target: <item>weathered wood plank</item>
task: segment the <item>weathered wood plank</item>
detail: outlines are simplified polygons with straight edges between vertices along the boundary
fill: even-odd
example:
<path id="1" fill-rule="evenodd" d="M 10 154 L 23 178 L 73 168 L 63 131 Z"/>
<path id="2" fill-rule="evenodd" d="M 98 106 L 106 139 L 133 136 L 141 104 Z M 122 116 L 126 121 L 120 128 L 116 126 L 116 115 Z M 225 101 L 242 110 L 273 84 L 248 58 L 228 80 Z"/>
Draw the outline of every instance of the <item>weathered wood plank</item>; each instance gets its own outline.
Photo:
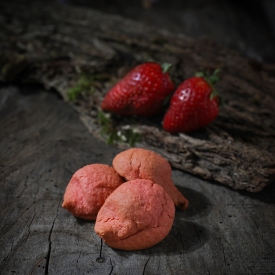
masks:
<path id="1" fill-rule="evenodd" d="M 1 98 L 8 97 L 1 110 L 1 125 L 3 130 L 0 135 L 1 145 L 1 215 L 1 255 L 0 274 L 6 274 L 13 271 L 20 274 L 55 274 L 54 269 L 61 268 L 63 274 L 77 274 L 77 270 L 85 270 L 85 264 L 88 271 L 92 262 L 102 271 L 96 274 L 106 274 L 102 265 L 95 262 L 100 253 L 101 241 L 92 234 L 93 225 L 79 221 L 79 229 L 74 229 L 76 221 L 61 209 L 61 202 L 65 187 L 73 172 L 88 163 L 105 161 L 110 162 L 115 153 L 115 149 L 106 147 L 102 142 L 91 139 L 84 127 L 79 123 L 80 128 L 74 128 L 78 123 L 77 115 L 73 110 L 67 111 L 67 107 L 56 96 L 43 94 L 34 94 L 23 96 L 20 100 L 16 99 L 18 91 L 12 88 L 1 92 Z M 82 255 L 79 265 L 69 266 L 70 257 L 75 260 Z M 62 265 L 50 266 L 50 257 L 57 259 Z M 71 247 L 70 256 L 65 253 L 66 247 Z M 85 263 L 85 259 L 87 253 L 90 260 Z"/>
<path id="2" fill-rule="evenodd" d="M 178 83 L 201 69 L 213 69 L 218 67 L 222 69 L 221 80 L 217 86 L 225 101 L 225 105 L 216 121 L 204 129 L 188 135 L 170 135 L 161 129 L 161 117 L 152 120 L 136 120 L 130 123 L 131 129 L 136 128 L 142 133 L 142 142 L 137 145 L 155 150 L 167 157 L 172 166 L 227 185 L 235 189 L 244 189 L 254 192 L 259 191 L 273 180 L 275 172 L 275 130 L 274 126 L 275 116 L 274 108 L 275 102 L 274 85 L 275 65 L 262 63 L 246 59 L 236 52 L 225 49 L 209 40 L 193 40 L 181 35 L 174 35 L 116 16 L 105 15 L 99 12 L 70 6 L 51 3 L 35 2 L 28 6 L 24 1 L 2 2 L 0 4 L 1 43 L 0 62 L 0 81 L 35 81 L 41 83 L 47 88 L 54 88 L 66 99 L 70 88 L 79 86 L 79 80 L 88 76 L 89 85 L 95 90 L 92 95 L 83 93 L 74 106 L 81 113 L 84 123 L 94 135 L 99 137 L 100 128 L 97 118 L 97 113 L 101 99 L 111 85 L 135 64 L 149 60 L 172 63 L 174 67 L 171 72 L 173 79 Z M 118 130 L 124 125 L 130 122 L 126 119 L 117 124 Z"/>
<path id="3" fill-rule="evenodd" d="M 218 274 L 273 274 L 275 269 L 275 243 L 274 238 L 275 222 L 275 185 L 269 185 L 260 193 L 237 192 L 223 186 L 202 180 L 179 170 L 173 170 L 173 180 L 180 190 L 190 201 L 190 207 L 184 212 L 177 211 L 172 230 L 165 240 L 152 248 L 141 251 L 123 251 L 112 249 L 102 243 L 93 231 L 94 223 L 76 219 L 61 207 L 62 196 L 69 179 L 77 169 L 88 163 L 110 163 L 119 149 L 108 145 L 92 136 L 79 120 L 76 112 L 54 94 L 40 91 L 22 94 L 14 87 L 0 88 L 0 99 L 6 99 L 0 110 L 0 126 L 4 130 L 0 132 L 0 248 L 0 274 L 112 274 Z M 24 88 L 26 92 L 35 88 Z"/>

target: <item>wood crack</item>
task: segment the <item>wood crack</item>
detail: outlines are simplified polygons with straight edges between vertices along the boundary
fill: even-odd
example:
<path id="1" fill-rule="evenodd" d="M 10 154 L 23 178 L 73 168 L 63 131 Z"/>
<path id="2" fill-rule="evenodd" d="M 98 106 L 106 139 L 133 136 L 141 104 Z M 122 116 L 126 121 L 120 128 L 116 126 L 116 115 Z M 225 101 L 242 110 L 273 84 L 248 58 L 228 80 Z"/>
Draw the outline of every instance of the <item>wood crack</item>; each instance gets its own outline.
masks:
<path id="1" fill-rule="evenodd" d="M 146 269 L 147 266 L 151 258 L 151 257 L 150 255 L 144 265 L 143 269 L 143 273 L 141 274 L 145 275 Z"/>
<path id="2" fill-rule="evenodd" d="M 222 247 L 222 251 L 224 264 L 225 269 L 226 271 L 227 266 L 227 262 L 225 253 L 224 246 L 220 238 L 220 243 Z M 230 274 L 233 274 L 231 273 L 230 264 L 228 264 L 228 265 L 228 269 L 229 267 Z"/>
<path id="3" fill-rule="evenodd" d="M 114 267 L 111 259 L 110 260 L 111 269 L 109 275 L 111 275 L 113 271 Z"/>
<path id="4" fill-rule="evenodd" d="M 103 241 L 100 237 L 100 245 L 99 258 L 96 260 L 98 260 L 102 259 L 102 255 L 103 245 Z"/>
<path id="5" fill-rule="evenodd" d="M 55 223 L 56 220 L 58 215 L 60 204 L 60 203 L 59 201 L 57 211 L 55 216 L 53 220 L 52 226 L 51 226 L 48 238 L 48 250 L 46 258 L 45 271 L 45 275 L 49 274 L 49 267 L 51 255 L 52 247 L 52 236 L 53 230 Z"/>

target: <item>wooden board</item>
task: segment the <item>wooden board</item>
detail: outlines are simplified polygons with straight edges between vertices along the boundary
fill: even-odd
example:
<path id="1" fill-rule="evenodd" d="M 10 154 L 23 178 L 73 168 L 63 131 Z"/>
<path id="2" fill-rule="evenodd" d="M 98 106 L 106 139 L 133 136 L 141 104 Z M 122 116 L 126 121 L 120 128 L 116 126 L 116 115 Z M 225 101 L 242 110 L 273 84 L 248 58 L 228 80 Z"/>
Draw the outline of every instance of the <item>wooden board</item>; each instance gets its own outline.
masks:
<path id="1" fill-rule="evenodd" d="M 202 130 L 189 134 L 170 135 L 161 129 L 162 115 L 152 120 L 135 120 L 130 123 L 130 129 L 138 129 L 142 136 L 139 146 L 154 150 L 164 155 L 174 167 L 229 186 L 235 189 L 245 189 L 252 192 L 259 191 L 273 180 L 275 173 L 275 129 L 274 125 L 275 117 L 274 107 L 275 103 L 274 83 L 275 79 L 275 65 L 263 63 L 243 58 L 240 54 L 223 48 L 210 40 L 193 40 L 181 35 L 170 34 L 117 16 L 106 15 L 96 11 L 64 5 L 36 1 L 28 5 L 23 1 L 1 1 L 0 6 L 0 20 L 1 24 L 0 35 L 0 81 L 40 82 L 48 89 L 55 88 L 66 101 L 71 90 L 81 90 L 81 95 L 74 105 L 81 115 L 83 122 L 94 135 L 99 137 L 101 128 L 97 120 L 100 101 L 111 86 L 136 64 L 146 61 L 169 62 L 174 65 L 171 74 L 176 84 L 191 76 L 198 70 L 218 68 L 222 69 L 221 80 L 217 86 L 225 101 L 225 105 L 216 121 Z M 124 125 L 129 125 L 129 121 L 121 119 L 116 127 L 118 132 Z M 93 90 L 92 95 L 88 90 Z"/>
<path id="2" fill-rule="evenodd" d="M 12 86 L 5 86 L 0 89 L 0 168 L 0 274 L 113 274 L 138 275 L 143 274 L 154 275 L 167 274 L 209 274 L 213 275 L 228 274 L 274 274 L 275 266 L 275 185 L 269 185 L 260 193 L 237 192 L 226 187 L 205 181 L 179 170 L 173 170 L 173 179 L 178 188 L 190 200 L 190 207 L 184 212 L 177 211 L 172 230 L 164 241 L 153 247 L 142 251 L 123 251 L 112 249 L 100 241 L 93 230 L 94 222 L 88 222 L 73 218 L 66 210 L 61 208 L 62 198 L 67 184 L 73 173 L 82 166 L 92 163 L 102 163 L 111 164 L 112 159 L 120 150 L 93 137 L 79 119 L 76 111 L 65 103 L 55 94 L 43 91 L 39 88 L 26 86 L 19 88 Z"/>

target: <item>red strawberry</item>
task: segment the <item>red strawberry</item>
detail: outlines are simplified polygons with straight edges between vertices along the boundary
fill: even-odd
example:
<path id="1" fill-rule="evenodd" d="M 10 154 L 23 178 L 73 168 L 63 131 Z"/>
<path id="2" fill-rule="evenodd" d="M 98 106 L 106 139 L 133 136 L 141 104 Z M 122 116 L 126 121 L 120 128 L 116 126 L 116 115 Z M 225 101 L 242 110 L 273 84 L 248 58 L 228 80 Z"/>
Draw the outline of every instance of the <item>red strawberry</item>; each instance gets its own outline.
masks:
<path id="1" fill-rule="evenodd" d="M 199 74 L 200 76 L 193 77 L 182 82 L 178 87 L 171 99 L 169 107 L 163 119 L 163 129 L 171 133 L 176 133 L 181 132 L 186 133 L 203 127 L 210 123 L 217 117 L 219 110 L 219 99 L 216 91 L 213 87 L 212 84 L 218 80 L 217 76 L 218 70 L 211 76 L 206 78 L 203 74 Z"/>
<path id="2" fill-rule="evenodd" d="M 158 64 L 153 62 L 147 62 L 136 67 L 131 71 L 117 84 L 107 93 L 101 105 L 102 110 L 122 115 L 136 115 L 145 116 L 154 115 L 160 112 L 163 106 L 163 101 L 170 93 L 174 91 L 175 87 L 168 73 L 162 71 L 162 67 Z"/>

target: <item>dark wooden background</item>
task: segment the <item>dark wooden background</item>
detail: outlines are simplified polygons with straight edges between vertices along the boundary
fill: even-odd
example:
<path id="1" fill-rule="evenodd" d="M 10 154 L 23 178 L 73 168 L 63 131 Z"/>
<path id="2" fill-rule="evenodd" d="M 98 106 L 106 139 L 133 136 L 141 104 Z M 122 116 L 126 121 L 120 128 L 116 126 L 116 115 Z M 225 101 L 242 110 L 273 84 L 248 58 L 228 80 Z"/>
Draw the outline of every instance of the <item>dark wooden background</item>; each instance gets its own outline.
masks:
<path id="1" fill-rule="evenodd" d="M 244 191 L 236 191 L 220 184 L 197 177 L 181 170 L 173 169 L 173 179 L 178 188 L 190 200 L 190 207 L 184 212 L 177 211 L 173 227 L 168 236 L 158 245 L 142 251 L 123 251 L 111 249 L 100 240 L 93 231 L 94 223 L 76 219 L 61 207 L 64 191 L 73 173 L 82 166 L 92 163 L 102 163 L 111 164 L 113 157 L 121 150 L 94 137 L 87 129 L 79 118 L 79 114 L 54 91 L 45 91 L 42 86 L 17 84 L 18 79 L 12 77 L 1 84 L 0 91 L 0 268 L 0 274 L 126 274 L 138 275 L 177 274 L 226 274 L 230 275 L 263 274 L 268 275 L 275 274 L 275 185 L 271 183 L 258 193 L 251 193 Z M 10 18 L 11 29 L 7 22 L 1 22 L 1 38 L 22 28 L 27 29 L 27 24 L 16 25 L 18 21 Z M 270 76 L 274 69 L 274 65 L 258 63 L 254 60 L 253 64 L 264 68 L 262 76 L 269 75 L 266 89 L 272 95 L 271 81 L 274 76 Z M 63 13 L 63 17 L 54 19 L 61 22 L 64 32 L 68 23 Z M 253 77 L 242 74 L 240 78 L 253 82 Z M 34 28 L 30 33 L 36 37 L 43 37 L 43 33 L 36 33 Z M 10 11 L 7 10 L 2 18 L 7 18 L 15 6 L 11 5 Z M 74 21 L 79 31 L 84 21 Z M 6 67 L 7 71 L 1 71 L 2 80 L 6 72 L 17 73 Z M 21 19 L 35 11 L 26 6 L 24 10 L 30 9 Z M 9 42 L 2 39 L 1 44 L 9 49 Z M 42 29 L 47 33 L 53 31 L 45 25 Z M 43 56 L 37 55 L 39 61 L 48 62 Z M 263 60 L 268 56 L 259 51 L 259 55 Z M 76 16 L 85 12 L 76 8 Z M 117 29 L 120 25 L 121 18 L 116 18 Z M 56 61 L 66 64 L 66 57 Z M 17 8 L 14 13 L 21 14 L 21 8 Z M 23 36 L 24 47 L 29 45 Z M 234 61 L 241 60 L 236 53 Z M 97 18 L 107 18 L 99 13 Z M 198 42 L 198 49 L 202 46 L 202 42 Z M 133 22 L 128 31 L 135 27 Z M 117 46 L 122 42 L 114 40 Z M 273 102 L 269 100 L 264 107 Z M 209 50 L 210 44 L 204 47 Z M 48 70 L 45 75 L 51 75 Z M 262 90 L 256 85 L 256 90 Z M 149 46 L 144 43 L 145 49 Z M 20 42 L 18 48 L 22 49 Z M 0 65 L 4 63 L 1 58 Z M 203 57 L 198 62 L 203 62 Z"/>
<path id="2" fill-rule="evenodd" d="M 59 2 L 73 4 L 76 6 L 89 7 L 111 15 L 116 14 L 139 22 L 175 33 L 180 33 L 196 39 L 207 37 L 228 48 L 237 50 L 249 58 L 275 62 L 275 57 L 274 47 L 275 39 L 275 22 L 274 18 L 275 10 L 275 0 L 196 0 L 192 1 L 172 0 L 132 0 L 131 2 L 126 0 L 104 0 L 100 1 L 78 0 L 59 0 Z M 146 2 L 151 4 L 150 8 L 144 8 Z"/>
<path id="3" fill-rule="evenodd" d="M 47 89 L 54 89 L 67 101 L 72 91 L 79 90 L 78 96 L 71 103 L 79 112 L 82 120 L 92 134 L 106 140 L 108 136 L 100 135 L 102 128 L 98 119 L 99 106 L 103 97 L 110 87 L 135 65 L 146 61 L 167 62 L 173 64 L 169 74 L 177 85 L 185 79 L 192 76 L 199 70 L 208 70 L 221 69 L 220 80 L 216 86 L 225 103 L 216 120 L 202 129 L 189 134 L 170 135 L 161 128 L 162 115 L 149 119 L 128 118 L 112 119 L 112 125 L 116 127 L 113 132 L 123 131 L 123 126 L 129 125 L 131 130 L 138 130 L 142 138 L 138 145 L 156 151 L 166 157 L 173 167 L 228 185 L 235 189 L 245 189 L 251 192 L 258 192 L 272 181 L 275 174 L 275 149 L 274 145 L 275 133 L 275 113 L 274 109 L 275 101 L 274 86 L 275 64 L 246 58 L 241 53 L 221 46 L 210 38 L 193 39 L 182 34 L 148 26 L 116 15 L 105 14 L 98 11 L 50 2 L 35 1 L 30 4 L 25 0 L 0 3 L 0 21 L 3 25 L 0 29 L 0 81 L 13 83 L 32 82 L 41 83 Z M 224 31 L 229 31 L 226 27 Z"/>

